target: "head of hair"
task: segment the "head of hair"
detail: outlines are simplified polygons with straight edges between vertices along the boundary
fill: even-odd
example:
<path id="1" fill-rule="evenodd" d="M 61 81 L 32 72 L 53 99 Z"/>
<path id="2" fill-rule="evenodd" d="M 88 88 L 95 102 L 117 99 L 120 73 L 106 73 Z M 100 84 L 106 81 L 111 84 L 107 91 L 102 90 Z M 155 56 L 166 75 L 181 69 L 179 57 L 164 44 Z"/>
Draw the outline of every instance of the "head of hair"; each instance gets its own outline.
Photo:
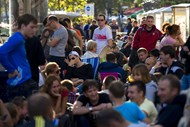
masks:
<path id="1" fill-rule="evenodd" d="M 115 62 L 116 61 L 116 57 L 114 53 L 112 52 L 110 52 L 106 54 L 106 61 L 109 62 Z"/>
<path id="2" fill-rule="evenodd" d="M 169 54 L 171 58 L 175 58 L 176 54 L 176 52 L 174 48 L 175 47 L 173 47 L 169 45 L 165 46 L 163 46 L 160 50 L 161 53 L 162 51 L 165 55 Z"/>
<path id="3" fill-rule="evenodd" d="M 52 102 L 48 94 L 42 93 L 36 93 L 29 97 L 28 102 L 28 110 L 30 117 L 39 116 L 41 116 L 47 118 L 49 113 L 52 109 Z"/>
<path id="4" fill-rule="evenodd" d="M 55 15 L 51 15 L 49 16 L 48 17 L 49 22 L 50 21 L 54 21 L 58 22 L 59 21 L 57 17 Z"/>
<path id="5" fill-rule="evenodd" d="M 104 84 L 106 89 L 108 89 L 111 83 L 112 82 L 116 80 L 116 78 L 114 76 L 110 75 L 106 76 L 103 80 L 103 84 Z"/>
<path id="6" fill-rule="evenodd" d="M 137 52 L 138 53 L 142 52 L 147 53 L 148 53 L 147 49 L 142 47 L 138 49 Z"/>
<path id="7" fill-rule="evenodd" d="M 68 18 L 64 18 L 63 21 L 65 21 L 65 22 L 70 24 L 71 22 L 72 21 Z"/>
<path id="8" fill-rule="evenodd" d="M 98 46 L 97 45 L 97 43 L 95 41 L 91 40 L 89 40 L 87 44 L 87 49 L 88 51 L 92 51 L 94 47 Z"/>
<path id="9" fill-rule="evenodd" d="M 42 72 L 45 77 L 46 77 L 50 74 L 54 72 L 56 67 L 59 68 L 59 65 L 55 62 L 48 62 L 50 63 L 46 64 L 45 68 Z"/>
<path id="10" fill-rule="evenodd" d="M 157 84 L 158 82 L 163 75 L 162 73 L 158 72 L 155 73 L 154 72 L 152 76 L 151 74 L 151 79 L 155 81 Z"/>
<path id="11" fill-rule="evenodd" d="M 145 96 L 146 92 L 146 87 L 144 82 L 140 81 L 133 81 L 135 82 L 131 82 L 130 85 L 131 86 L 136 86 L 137 88 L 138 93 L 139 92 L 143 92 L 143 96 Z"/>
<path id="12" fill-rule="evenodd" d="M 124 84 L 120 81 L 115 81 L 111 82 L 109 89 L 110 93 L 116 98 L 122 98 L 125 94 L 125 88 Z"/>
<path id="13" fill-rule="evenodd" d="M 97 81 L 93 79 L 89 79 L 85 80 L 83 84 L 83 89 L 82 87 L 83 91 L 84 92 L 88 91 L 91 87 L 95 87 L 95 88 L 99 89 L 99 87 Z"/>
<path id="14" fill-rule="evenodd" d="M 133 23 L 138 24 L 138 21 L 134 20 Z"/>
<path id="15" fill-rule="evenodd" d="M 13 103 L 17 106 L 21 108 L 23 108 L 24 104 L 24 102 L 26 102 L 27 101 L 25 97 L 23 96 L 17 96 L 13 98 L 12 103 Z"/>
<path id="16" fill-rule="evenodd" d="M 72 50 L 72 51 L 76 51 L 79 55 L 80 57 L 82 54 L 82 52 L 80 47 L 78 46 L 74 46 Z"/>
<path id="17" fill-rule="evenodd" d="M 54 81 L 56 81 L 60 82 L 59 78 L 53 75 L 50 75 L 46 78 L 45 83 L 43 87 L 42 91 L 50 95 L 51 96 L 52 96 L 51 89 Z"/>
<path id="18" fill-rule="evenodd" d="M 70 80 L 66 79 L 61 81 L 61 85 L 65 87 L 70 91 L 73 91 L 73 82 Z"/>
<path id="19" fill-rule="evenodd" d="M 48 18 L 47 16 L 43 21 L 43 25 L 46 26 Z"/>
<path id="20" fill-rule="evenodd" d="M 94 19 L 93 18 L 92 23 L 96 23 L 96 20 Z"/>
<path id="21" fill-rule="evenodd" d="M 12 103 L 5 103 L 5 105 L 12 119 L 16 119 L 18 115 L 18 110 L 16 105 Z"/>
<path id="22" fill-rule="evenodd" d="M 132 70 L 132 75 L 141 75 L 142 76 L 142 80 L 145 84 L 151 81 L 151 79 L 148 69 L 145 64 L 137 64 L 137 66 L 136 64 Z"/>
<path id="23" fill-rule="evenodd" d="M 158 58 L 159 58 L 159 54 L 160 56 L 159 51 L 158 49 L 154 49 L 150 51 L 150 54 L 155 57 Z"/>
<path id="24" fill-rule="evenodd" d="M 154 17 L 150 15 L 146 17 L 146 20 L 151 19 L 155 20 L 154 19 Z"/>
<path id="25" fill-rule="evenodd" d="M 117 111 L 113 109 L 104 109 L 106 110 L 101 110 L 98 114 L 97 119 L 97 123 L 98 127 L 109 127 L 113 126 L 113 123 L 111 122 L 115 122 L 120 123 L 120 124 L 125 122 L 125 121 L 121 114 Z"/>
<path id="26" fill-rule="evenodd" d="M 167 27 L 167 34 L 170 35 L 178 35 L 178 32 L 180 29 L 179 25 L 174 24 L 172 25 Z"/>
<path id="27" fill-rule="evenodd" d="M 128 19 L 131 23 L 131 18 L 127 18 L 127 21 Z"/>
<path id="28" fill-rule="evenodd" d="M 169 81 L 169 87 L 172 89 L 176 89 L 179 95 L 181 88 L 180 81 L 175 75 L 169 74 L 170 75 L 162 76 L 159 81 L 161 81 L 165 80 Z"/>
<path id="29" fill-rule="evenodd" d="M 58 22 L 60 23 L 60 24 L 67 28 L 68 27 L 67 23 L 63 20 Z"/>
<path id="30" fill-rule="evenodd" d="M 106 18 L 104 14 L 99 14 L 98 17 L 102 16 L 104 19 L 105 21 L 106 19 Z"/>
<path id="31" fill-rule="evenodd" d="M 169 24 L 171 23 L 165 22 L 162 24 L 162 32 L 165 33 L 166 33 L 166 28 L 171 25 Z"/>
<path id="32" fill-rule="evenodd" d="M 26 26 L 31 23 L 37 24 L 37 20 L 33 15 L 29 14 L 25 14 L 23 15 L 18 17 L 17 21 L 18 27 L 19 30 L 23 24 L 24 25 Z"/>

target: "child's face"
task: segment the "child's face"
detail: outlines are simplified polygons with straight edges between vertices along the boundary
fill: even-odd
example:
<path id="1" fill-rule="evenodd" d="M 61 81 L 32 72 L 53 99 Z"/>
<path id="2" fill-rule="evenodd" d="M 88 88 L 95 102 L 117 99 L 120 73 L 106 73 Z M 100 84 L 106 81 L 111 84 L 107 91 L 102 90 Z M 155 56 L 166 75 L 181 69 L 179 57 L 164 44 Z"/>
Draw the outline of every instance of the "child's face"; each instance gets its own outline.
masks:
<path id="1" fill-rule="evenodd" d="M 139 60 L 143 62 L 145 61 L 148 56 L 148 53 L 143 52 L 139 52 L 138 55 Z"/>
<path id="2" fill-rule="evenodd" d="M 133 76 L 134 80 L 137 81 L 142 81 L 142 75 L 138 73 L 135 73 Z"/>

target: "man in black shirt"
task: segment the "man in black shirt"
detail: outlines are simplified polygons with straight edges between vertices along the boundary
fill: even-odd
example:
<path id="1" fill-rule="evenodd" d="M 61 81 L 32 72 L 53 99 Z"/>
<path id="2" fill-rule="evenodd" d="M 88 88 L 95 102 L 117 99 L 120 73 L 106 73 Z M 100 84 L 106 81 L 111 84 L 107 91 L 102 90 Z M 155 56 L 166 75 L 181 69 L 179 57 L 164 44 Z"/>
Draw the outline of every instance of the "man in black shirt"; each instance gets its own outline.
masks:
<path id="1" fill-rule="evenodd" d="M 77 119 L 77 120 L 79 127 L 91 127 L 94 125 L 94 121 L 96 118 L 97 113 L 101 110 L 108 109 L 106 108 L 111 108 L 112 106 L 111 102 L 108 95 L 104 93 L 98 93 L 98 84 L 95 80 L 91 79 L 87 79 L 83 84 L 83 90 L 84 94 L 80 95 L 76 102 L 74 103 L 73 110 L 73 114 L 75 115 L 79 115 Z"/>

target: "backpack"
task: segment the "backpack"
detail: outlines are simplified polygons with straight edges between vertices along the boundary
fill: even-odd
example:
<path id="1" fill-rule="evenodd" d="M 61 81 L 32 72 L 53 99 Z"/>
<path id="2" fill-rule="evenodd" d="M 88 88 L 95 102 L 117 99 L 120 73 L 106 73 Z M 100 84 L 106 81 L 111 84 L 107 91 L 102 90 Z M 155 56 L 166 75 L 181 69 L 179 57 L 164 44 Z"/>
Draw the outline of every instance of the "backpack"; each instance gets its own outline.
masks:
<path id="1" fill-rule="evenodd" d="M 72 33 L 71 30 L 67 29 L 68 34 L 68 38 L 67 43 L 65 48 L 65 52 L 71 52 L 73 48 L 75 45 L 74 38 Z"/>

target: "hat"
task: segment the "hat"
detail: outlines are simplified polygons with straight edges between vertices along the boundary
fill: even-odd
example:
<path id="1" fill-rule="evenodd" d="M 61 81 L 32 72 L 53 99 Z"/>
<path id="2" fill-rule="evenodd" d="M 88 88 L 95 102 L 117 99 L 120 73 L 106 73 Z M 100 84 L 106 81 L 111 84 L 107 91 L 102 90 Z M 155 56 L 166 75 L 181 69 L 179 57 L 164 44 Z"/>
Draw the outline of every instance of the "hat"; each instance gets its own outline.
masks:
<path id="1" fill-rule="evenodd" d="M 79 57 L 79 55 L 76 51 L 72 51 L 68 54 L 70 55 L 74 55 Z"/>

